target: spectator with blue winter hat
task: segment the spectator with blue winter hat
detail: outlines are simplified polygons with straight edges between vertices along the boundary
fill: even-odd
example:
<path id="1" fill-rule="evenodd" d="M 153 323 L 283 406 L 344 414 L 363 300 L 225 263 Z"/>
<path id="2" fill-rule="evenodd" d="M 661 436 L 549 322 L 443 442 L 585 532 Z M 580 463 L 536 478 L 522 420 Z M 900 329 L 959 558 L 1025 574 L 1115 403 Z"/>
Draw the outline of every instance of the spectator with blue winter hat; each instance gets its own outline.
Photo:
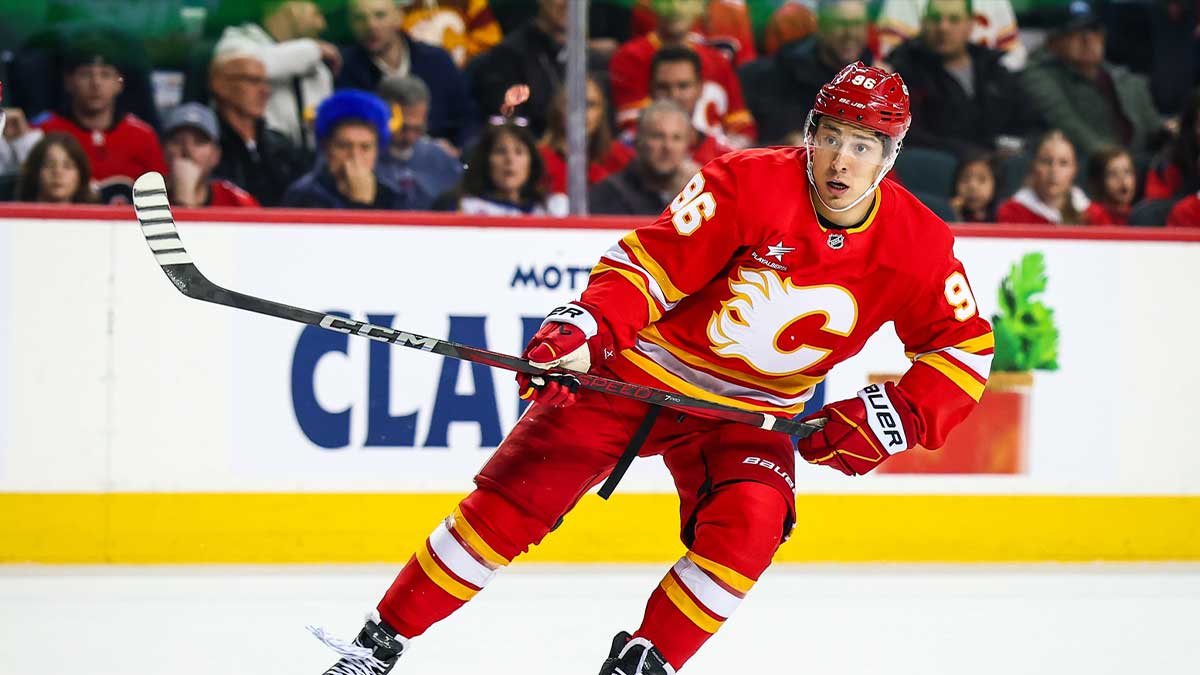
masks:
<path id="1" fill-rule="evenodd" d="M 343 90 L 329 97 L 318 107 L 315 122 L 315 135 L 321 152 L 316 167 L 289 187 L 283 198 L 282 206 L 308 208 L 347 208 L 400 209 L 409 208 L 404 196 L 378 179 L 375 169 L 380 149 L 389 146 L 391 134 L 391 111 L 381 99 L 367 91 Z"/>

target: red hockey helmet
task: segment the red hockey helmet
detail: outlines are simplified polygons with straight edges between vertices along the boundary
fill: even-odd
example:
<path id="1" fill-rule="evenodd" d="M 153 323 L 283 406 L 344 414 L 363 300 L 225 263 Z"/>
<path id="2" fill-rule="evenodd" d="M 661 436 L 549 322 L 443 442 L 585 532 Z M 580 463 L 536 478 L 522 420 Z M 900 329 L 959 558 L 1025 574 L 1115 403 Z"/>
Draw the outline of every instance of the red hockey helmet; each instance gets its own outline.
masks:
<path id="1" fill-rule="evenodd" d="M 843 68 L 833 79 L 819 90 L 813 109 L 815 114 L 825 115 L 874 130 L 892 138 L 903 139 L 911 123 L 908 89 L 899 74 L 887 72 L 877 67 L 867 66 L 860 61 Z"/>

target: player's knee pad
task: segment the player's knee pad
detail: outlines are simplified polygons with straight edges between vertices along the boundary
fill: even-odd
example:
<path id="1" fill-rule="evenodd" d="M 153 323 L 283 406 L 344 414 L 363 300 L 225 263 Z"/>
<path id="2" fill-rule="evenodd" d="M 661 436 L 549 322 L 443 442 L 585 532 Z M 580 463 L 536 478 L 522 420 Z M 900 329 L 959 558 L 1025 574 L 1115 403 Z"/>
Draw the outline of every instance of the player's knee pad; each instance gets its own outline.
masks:
<path id="1" fill-rule="evenodd" d="M 509 560 L 528 550 L 530 545 L 540 542 L 549 530 L 544 524 L 500 492 L 484 488 L 477 488 L 460 503 L 459 508 L 465 519 L 484 541 L 500 554 Z"/>
<path id="2" fill-rule="evenodd" d="M 710 557 L 743 573 L 756 577 L 768 564 L 791 527 L 791 507 L 774 487 L 755 482 L 743 481 L 720 486 L 697 508 L 689 548 L 701 556 Z"/>

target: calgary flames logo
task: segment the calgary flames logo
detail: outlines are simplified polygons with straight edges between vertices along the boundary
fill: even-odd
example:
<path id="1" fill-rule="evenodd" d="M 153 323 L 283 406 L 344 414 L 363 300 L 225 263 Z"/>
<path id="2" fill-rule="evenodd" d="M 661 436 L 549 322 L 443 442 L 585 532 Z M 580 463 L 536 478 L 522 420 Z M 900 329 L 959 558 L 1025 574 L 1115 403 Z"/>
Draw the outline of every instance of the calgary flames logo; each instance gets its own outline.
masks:
<path id="1" fill-rule="evenodd" d="M 732 295 L 711 318 L 707 330 L 713 351 L 720 356 L 740 359 L 763 375 L 784 376 L 796 374 L 818 363 L 832 351 L 803 343 L 797 329 L 798 323 L 806 317 L 816 314 L 825 316 L 819 330 L 839 336 L 849 336 L 857 320 L 857 307 L 854 297 L 843 287 L 831 285 L 799 287 L 770 269 L 752 269 L 740 268 L 737 280 L 731 280 L 729 285 Z"/>

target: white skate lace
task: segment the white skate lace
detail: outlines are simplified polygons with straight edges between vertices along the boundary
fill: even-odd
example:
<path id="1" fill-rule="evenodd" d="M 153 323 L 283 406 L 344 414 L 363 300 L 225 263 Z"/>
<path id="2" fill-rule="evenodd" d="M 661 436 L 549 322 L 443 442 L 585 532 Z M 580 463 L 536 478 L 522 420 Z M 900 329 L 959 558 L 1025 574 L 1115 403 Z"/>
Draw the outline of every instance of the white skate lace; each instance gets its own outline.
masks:
<path id="1" fill-rule="evenodd" d="M 386 672 L 386 665 L 374 657 L 372 650 L 368 648 L 342 640 L 330 634 L 320 627 L 310 625 L 305 627 L 319 640 L 342 657 L 333 667 L 326 671 L 325 675 L 379 675 Z"/>

